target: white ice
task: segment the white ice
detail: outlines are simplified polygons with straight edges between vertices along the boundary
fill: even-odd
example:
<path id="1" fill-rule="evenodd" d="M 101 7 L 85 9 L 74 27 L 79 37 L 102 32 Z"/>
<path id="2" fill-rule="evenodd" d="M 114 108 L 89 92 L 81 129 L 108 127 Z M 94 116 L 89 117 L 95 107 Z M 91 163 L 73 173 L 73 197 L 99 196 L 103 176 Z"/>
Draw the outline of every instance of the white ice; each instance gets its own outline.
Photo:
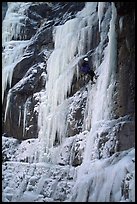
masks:
<path id="1" fill-rule="evenodd" d="M 6 13 L 5 17 L 2 23 L 2 43 L 4 44 L 6 42 L 11 41 L 14 36 L 16 39 L 20 37 L 21 26 L 24 30 L 25 24 L 22 22 L 26 20 L 27 20 L 27 16 L 25 14 L 25 9 L 26 9 L 30 6 L 31 2 L 26 3 L 18 2 L 8 2 L 8 9 Z M 25 39 L 25 34 L 24 36 L 24 41 Z"/>
<path id="2" fill-rule="evenodd" d="M 99 26 L 99 32 L 101 29 L 101 23 L 104 13 L 105 2 L 98 2 L 98 12 Z"/>
<path id="3" fill-rule="evenodd" d="M 84 9 L 87 15 L 84 15 L 84 11 L 78 12 L 77 17 L 68 21 L 63 25 L 55 27 L 53 34 L 55 43 L 55 48 L 53 52 L 47 62 L 47 80 L 45 89 L 45 93 L 41 99 L 40 109 L 38 121 L 39 126 L 40 130 L 39 133 L 39 137 L 42 143 L 45 154 L 46 156 L 49 147 L 53 146 L 56 135 L 58 138 L 60 144 L 65 136 L 66 126 L 66 119 L 67 111 L 69 103 L 66 99 L 67 99 L 67 95 L 70 91 L 73 78 L 74 74 L 77 74 L 77 78 L 79 75 L 78 66 L 77 66 L 79 59 L 83 57 L 89 50 L 88 41 L 91 41 L 92 33 L 92 25 L 96 24 L 95 16 L 94 11 L 95 13 L 96 4 L 92 3 L 87 3 Z M 64 109 L 64 113 L 60 112 Z"/>

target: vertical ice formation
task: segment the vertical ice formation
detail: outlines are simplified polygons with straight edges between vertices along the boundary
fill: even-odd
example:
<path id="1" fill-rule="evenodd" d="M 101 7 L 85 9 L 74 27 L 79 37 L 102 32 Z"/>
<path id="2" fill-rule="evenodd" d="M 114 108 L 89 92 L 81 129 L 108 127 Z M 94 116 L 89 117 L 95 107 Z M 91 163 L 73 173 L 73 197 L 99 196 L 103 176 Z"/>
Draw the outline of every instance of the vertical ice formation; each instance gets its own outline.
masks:
<path id="1" fill-rule="evenodd" d="M 18 122 L 18 126 L 20 126 L 21 121 L 21 117 L 22 113 L 21 110 L 21 106 L 19 106 L 19 117 Z"/>
<path id="2" fill-rule="evenodd" d="M 7 97 L 7 99 L 5 111 L 4 121 L 6 121 L 7 113 L 9 109 L 10 100 L 11 94 L 11 90 L 9 90 Z"/>
<path id="3" fill-rule="evenodd" d="M 123 27 L 123 23 L 124 17 L 122 16 L 121 18 L 120 16 L 119 23 L 120 32 L 122 32 Z"/>
<path id="4" fill-rule="evenodd" d="M 102 62 L 98 68 L 97 67 L 97 72 L 99 75 L 96 85 L 91 90 L 89 96 L 87 107 L 88 113 L 85 119 L 86 123 L 85 125 L 89 127 L 93 126 L 93 125 L 99 121 L 106 121 L 113 117 L 112 112 L 113 106 L 113 102 L 112 97 L 113 99 L 113 93 L 115 86 L 115 72 L 117 61 L 116 57 L 117 55 L 117 42 L 115 28 L 116 14 L 116 10 L 113 4 L 112 5 L 112 17 L 110 23 L 110 27 L 109 31 L 108 36 L 109 41 L 107 46 L 104 51 L 104 58 Z"/>
<path id="5" fill-rule="evenodd" d="M 30 102 L 30 98 L 27 98 L 25 103 L 24 106 L 23 111 L 24 109 L 23 118 L 23 138 L 25 135 L 25 133 L 28 128 L 27 125 L 28 127 L 28 123 L 27 123 L 29 115 L 30 115 L 29 109 L 31 101 Z"/>
<path id="6" fill-rule="evenodd" d="M 25 27 L 25 24 L 23 23 L 27 17 L 24 14 L 25 9 L 27 9 L 30 4 L 30 2 L 26 3 L 27 2 L 21 3 L 23 2 L 8 2 L 8 9 L 6 13 L 6 15 L 3 21 L 2 28 L 2 42 L 4 43 L 8 41 L 12 40 L 13 36 L 15 39 L 19 39 L 20 37 L 20 32 L 22 27 Z M 24 38 L 25 40 L 25 37 Z"/>
<path id="7" fill-rule="evenodd" d="M 30 3 L 14 2 L 8 2 L 8 9 L 6 13 L 6 15 L 2 23 L 2 44 L 3 48 L 2 57 L 2 100 L 3 102 L 4 93 L 7 87 L 8 84 L 10 89 L 11 85 L 12 79 L 12 77 L 15 65 L 21 60 L 25 48 L 28 44 L 28 40 L 24 41 L 20 41 L 19 39 L 21 26 L 26 26 L 22 24 L 22 20 L 26 18 L 24 15 L 24 10 L 28 7 Z M 19 40 L 12 40 L 13 38 L 14 37 Z"/>
<path id="8" fill-rule="evenodd" d="M 67 93 L 69 93 L 71 88 L 71 84 L 73 79 L 74 73 L 78 72 L 77 66 L 79 59 L 85 55 L 90 49 L 89 42 L 91 42 L 92 36 L 92 26 L 97 22 L 96 13 L 96 9 L 97 3 L 87 3 L 85 7 L 82 11 L 77 14 L 76 18 L 68 21 L 63 25 L 55 27 L 54 34 L 55 48 L 53 52 L 47 62 L 47 68 L 48 78 L 45 89 L 45 92 L 41 98 L 40 111 L 38 121 L 40 131 L 39 132 L 39 137 L 43 146 L 39 147 L 41 152 L 40 155 L 42 161 L 43 156 L 47 154 L 49 148 L 53 147 L 56 138 L 60 144 L 65 136 L 66 126 L 66 118 L 69 101 L 67 98 Z"/>
<path id="9" fill-rule="evenodd" d="M 23 137 L 24 137 L 26 125 L 26 121 L 27 111 L 27 99 L 24 105 L 24 112 L 23 125 Z"/>
<path id="10" fill-rule="evenodd" d="M 116 60 L 117 52 L 117 44 L 115 28 L 116 17 L 117 17 L 116 9 L 113 3 L 112 4 L 112 17 L 110 23 L 110 28 L 108 33 L 108 37 L 109 41 L 107 46 L 104 51 L 104 59 L 100 66 L 98 68 L 99 77 L 96 86 L 92 89 L 90 94 L 89 96 L 88 111 L 88 115 L 86 120 L 89 123 L 85 125 L 91 128 L 89 136 L 89 139 L 87 143 L 87 148 L 85 152 L 85 160 L 87 160 L 93 158 L 97 158 L 96 151 L 97 145 L 95 145 L 96 138 L 98 133 L 98 129 L 102 126 L 102 130 L 106 127 L 110 125 L 109 120 L 113 119 L 113 96 L 115 85 L 115 73 L 117 58 Z M 91 152 L 91 155 L 88 153 Z"/>
<path id="11" fill-rule="evenodd" d="M 99 32 L 101 28 L 101 23 L 104 13 L 105 2 L 98 2 L 98 12 L 99 26 Z"/>
<path id="12" fill-rule="evenodd" d="M 116 55 L 117 57 L 117 44 L 115 26 L 116 19 L 117 15 L 116 10 L 114 3 L 111 3 L 111 18 L 109 24 L 110 24 L 109 28 L 108 37 L 108 44 L 104 51 L 104 57 L 102 62 L 97 69 L 99 76 L 96 84 L 89 93 L 88 97 L 87 110 L 88 114 L 85 117 L 85 127 L 89 127 L 89 133 L 87 136 L 87 140 L 83 162 L 78 171 L 77 184 L 74 188 L 77 191 L 73 194 L 76 196 L 75 201 L 81 201 L 85 202 L 88 196 L 86 192 L 92 191 L 91 196 L 88 197 L 88 200 L 93 202 L 96 201 L 110 201 L 111 191 L 115 190 L 115 177 L 117 170 L 117 165 L 113 172 L 114 176 L 110 178 L 108 175 L 110 175 L 111 167 L 105 169 L 104 165 L 106 161 L 102 162 L 102 160 L 98 160 L 98 137 L 100 133 L 106 130 L 111 127 L 114 123 L 113 116 L 113 96 L 115 85 L 115 75 L 117 60 Z M 79 182 L 83 176 L 83 181 L 82 186 L 85 186 L 86 190 L 84 198 L 81 198 L 81 185 Z M 124 167 L 123 168 L 119 178 L 120 182 L 117 182 L 119 186 L 125 172 Z M 93 170 L 93 174 L 88 171 L 88 165 Z M 98 169 L 99 173 L 94 171 L 94 165 L 96 166 L 95 169 Z M 102 189 L 102 193 L 100 194 L 98 193 L 98 189 Z M 115 200 L 119 199 L 119 191 L 117 198 L 112 198 Z M 103 188 L 100 186 L 104 186 Z"/>
<path id="13" fill-rule="evenodd" d="M 10 88 L 11 87 L 13 71 L 14 71 L 14 68 L 16 65 L 22 58 L 24 51 L 25 48 L 28 44 L 28 40 L 26 41 L 14 41 L 6 42 L 4 45 L 5 48 L 2 54 L 2 100 L 3 102 L 4 94 L 4 93 L 7 87 L 8 84 Z"/>

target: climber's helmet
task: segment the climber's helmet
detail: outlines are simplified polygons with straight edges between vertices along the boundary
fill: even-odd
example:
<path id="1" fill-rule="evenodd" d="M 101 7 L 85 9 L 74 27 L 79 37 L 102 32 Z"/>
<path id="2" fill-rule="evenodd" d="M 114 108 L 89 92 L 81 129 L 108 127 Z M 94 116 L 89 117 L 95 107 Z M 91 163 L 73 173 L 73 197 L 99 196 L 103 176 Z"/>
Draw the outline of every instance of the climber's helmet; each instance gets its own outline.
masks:
<path id="1" fill-rule="evenodd" d="M 87 63 L 88 59 L 87 56 L 86 58 L 85 56 L 84 61 L 86 61 Z"/>

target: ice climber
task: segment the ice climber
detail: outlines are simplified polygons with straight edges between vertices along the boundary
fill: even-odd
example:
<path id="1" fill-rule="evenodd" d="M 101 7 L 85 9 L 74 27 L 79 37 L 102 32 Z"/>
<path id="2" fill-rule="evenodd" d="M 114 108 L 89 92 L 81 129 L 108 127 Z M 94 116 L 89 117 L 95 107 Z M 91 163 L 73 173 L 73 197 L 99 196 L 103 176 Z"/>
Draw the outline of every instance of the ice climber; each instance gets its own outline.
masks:
<path id="1" fill-rule="evenodd" d="M 98 76 L 96 75 L 94 71 L 90 68 L 89 64 L 88 60 L 89 62 L 88 57 L 85 57 L 83 60 L 82 64 L 80 65 L 80 69 L 81 73 L 85 74 L 83 75 L 88 75 L 86 74 L 90 75 L 91 81 L 94 82 L 93 80 L 94 76 L 96 80 Z"/>

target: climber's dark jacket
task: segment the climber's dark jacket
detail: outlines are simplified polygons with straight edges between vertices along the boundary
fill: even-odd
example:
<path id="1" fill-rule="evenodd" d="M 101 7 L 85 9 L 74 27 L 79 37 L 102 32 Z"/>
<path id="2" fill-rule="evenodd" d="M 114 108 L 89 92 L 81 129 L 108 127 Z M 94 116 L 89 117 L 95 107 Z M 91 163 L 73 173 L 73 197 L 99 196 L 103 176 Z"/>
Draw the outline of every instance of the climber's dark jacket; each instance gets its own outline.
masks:
<path id="1" fill-rule="evenodd" d="M 89 64 L 87 62 L 83 62 L 82 66 L 80 67 L 80 71 L 84 73 L 84 74 L 88 74 L 90 70 Z"/>
<path id="2" fill-rule="evenodd" d="M 80 68 L 80 72 L 84 74 L 89 74 L 91 78 L 92 82 L 93 80 L 93 78 L 95 75 L 94 71 L 91 69 L 90 70 L 89 63 L 84 61 L 81 65 Z"/>

